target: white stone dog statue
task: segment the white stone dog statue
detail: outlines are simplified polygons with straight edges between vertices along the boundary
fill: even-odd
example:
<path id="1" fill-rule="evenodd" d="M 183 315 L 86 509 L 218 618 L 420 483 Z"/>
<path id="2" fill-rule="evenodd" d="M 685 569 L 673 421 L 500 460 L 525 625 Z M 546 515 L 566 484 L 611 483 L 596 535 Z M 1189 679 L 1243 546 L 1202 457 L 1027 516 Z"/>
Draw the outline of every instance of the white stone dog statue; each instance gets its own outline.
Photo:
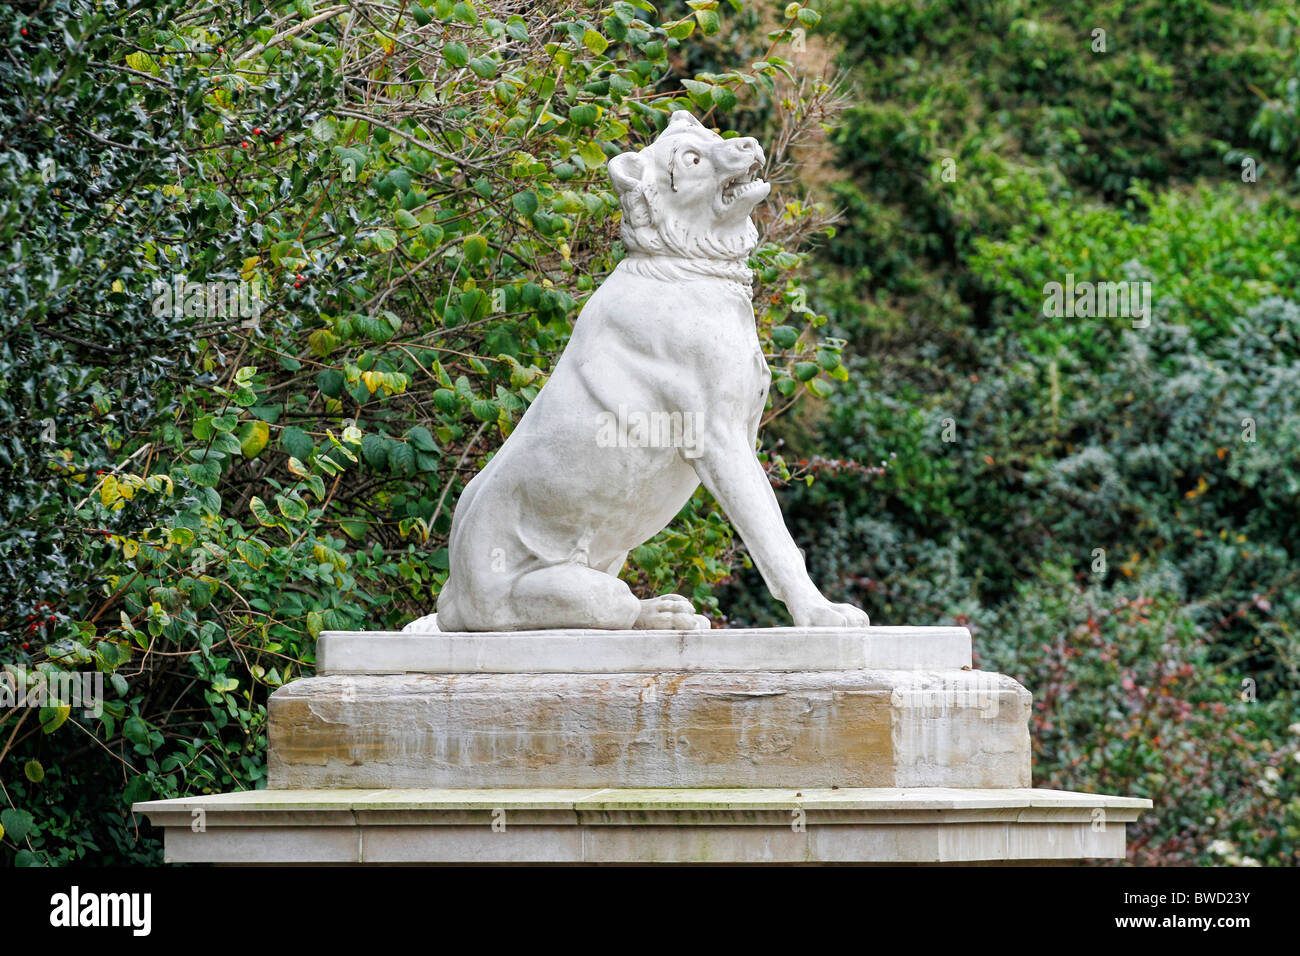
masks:
<path id="1" fill-rule="evenodd" d="M 755 138 L 722 139 L 685 111 L 677 111 L 653 145 L 613 157 L 607 165 L 622 206 L 622 238 L 628 254 L 586 303 L 552 375 L 499 451 L 465 489 L 454 512 L 449 541 L 449 577 L 438 599 L 437 612 L 407 625 L 406 631 L 507 631 L 567 628 L 697 629 L 711 626 L 686 598 L 674 593 L 640 601 L 618 576 L 629 552 L 665 528 L 703 482 L 738 531 L 770 591 L 801 626 L 867 625 L 862 609 L 827 600 L 811 582 L 801 553 L 785 526 L 776 497 L 756 454 L 757 434 L 771 376 L 757 337 L 747 257 L 759 240 L 749 214 L 769 193 L 770 185 L 758 178 L 765 156 Z"/>

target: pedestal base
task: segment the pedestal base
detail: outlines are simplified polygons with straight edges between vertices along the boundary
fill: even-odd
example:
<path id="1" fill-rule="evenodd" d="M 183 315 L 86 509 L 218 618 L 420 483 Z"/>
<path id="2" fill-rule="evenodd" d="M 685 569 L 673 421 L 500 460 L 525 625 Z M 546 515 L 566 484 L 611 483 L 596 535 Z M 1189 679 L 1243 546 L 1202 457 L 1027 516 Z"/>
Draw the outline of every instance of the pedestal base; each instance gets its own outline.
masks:
<path id="1" fill-rule="evenodd" d="M 557 631 L 469 634 L 324 633 L 320 645 L 320 676 L 296 681 L 273 694 L 269 710 L 269 785 L 276 789 L 431 787 L 504 788 L 1026 787 L 1030 785 L 1029 692 L 1009 677 L 970 669 L 971 637 L 965 628 L 875 628 L 867 627 L 605 632 Z"/>
<path id="2" fill-rule="evenodd" d="M 924 864 L 1063 862 L 1124 857 L 1126 824 L 1151 805 L 1149 800 L 1030 789 L 1029 693 L 1007 676 L 972 670 L 969 632 L 946 628 L 793 628 L 699 631 L 554 631 L 474 634 L 324 633 L 319 644 L 319 673 L 278 689 L 269 705 L 269 790 L 143 803 L 133 809 L 165 829 L 167 861 L 233 864 L 643 863 Z"/>
<path id="3" fill-rule="evenodd" d="M 930 864 L 1061 863 L 1125 857 L 1125 826 L 1152 804 L 1149 800 L 1034 789 L 870 789 L 827 790 L 753 789 L 705 790 L 400 790 L 260 791 L 140 803 L 133 809 L 164 829 L 167 862 L 247 864 Z"/>

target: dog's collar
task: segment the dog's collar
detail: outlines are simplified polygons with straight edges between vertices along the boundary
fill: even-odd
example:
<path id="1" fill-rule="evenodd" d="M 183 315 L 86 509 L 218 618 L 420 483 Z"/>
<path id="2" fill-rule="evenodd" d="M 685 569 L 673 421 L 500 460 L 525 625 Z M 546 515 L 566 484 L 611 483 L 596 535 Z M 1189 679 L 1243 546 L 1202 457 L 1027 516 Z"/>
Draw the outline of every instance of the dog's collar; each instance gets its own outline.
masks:
<path id="1" fill-rule="evenodd" d="M 630 254 L 619 264 L 633 274 L 645 277 L 669 281 L 678 281 L 702 278 L 722 279 L 739 284 L 747 294 L 752 292 L 753 271 L 743 259 L 715 259 L 704 257 L 690 257 L 660 254 Z"/>

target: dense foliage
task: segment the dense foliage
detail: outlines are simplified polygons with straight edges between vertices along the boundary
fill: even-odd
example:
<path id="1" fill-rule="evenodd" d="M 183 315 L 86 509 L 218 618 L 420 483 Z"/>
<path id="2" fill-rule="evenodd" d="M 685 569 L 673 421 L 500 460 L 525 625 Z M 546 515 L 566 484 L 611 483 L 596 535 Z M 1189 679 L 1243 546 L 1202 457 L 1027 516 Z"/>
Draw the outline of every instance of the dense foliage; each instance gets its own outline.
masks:
<path id="1" fill-rule="evenodd" d="M 262 786 L 266 695 L 311 669 L 321 628 L 395 626 L 430 608 L 446 572 L 445 537 L 454 501 L 544 383 L 583 300 L 622 255 L 605 158 L 648 141 L 675 107 L 764 140 L 779 193 L 763 206 L 754 306 L 775 378 L 764 458 L 817 583 L 887 624 L 957 622 L 973 628 L 979 664 L 1014 675 L 1034 692 L 1035 784 L 1151 796 L 1158 807 L 1132 833 L 1138 862 L 1295 864 L 1300 843 L 1300 555 L 1292 533 L 1300 489 L 1300 13 L 1277 0 L 1155 2 L 851 0 L 809 8 L 784 3 L 288 0 L 47 0 L 0 7 L 0 270 L 0 662 L 16 685 L 67 672 L 103 674 L 107 699 L 99 716 L 58 698 L 37 709 L 0 702 L 0 859 L 20 865 L 157 860 L 125 809 L 134 800 Z M 641 593 L 686 590 L 721 623 L 784 623 L 708 495 L 699 494 L 664 535 L 633 553 L 626 577 Z M 1045 287 L 1066 280 L 1151 283 L 1150 317 L 1048 314 Z M 842 85 L 820 79 L 831 61 L 845 72 Z"/>
<path id="2" fill-rule="evenodd" d="M 690 108 L 727 128 L 725 111 L 742 101 L 773 101 L 772 115 L 795 129 L 816 124 L 828 91 L 815 85 L 784 97 L 792 70 L 779 56 L 706 75 L 682 75 L 678 50 L 694 34 L 716 33 L 732 10 L 698 0 L 663 18 L 645 1 L 587 4 L 212 2 L 64 0 L 4 8 L 0 25 L 13 54 L 0 61 L 0 166 L 7 186 L 0 221 L 6 266 L 0 375 L 5 511 L 0 537 L 0 657 L 19 693 L 62 671 L 106 674 L 105 709 L 95 716 L 64 693 L 37 707 L 0 707 L 3 855 L 20 864 L 155 859 L 156 842 L 139 843 L 125 807 L 137 799 L 255 787 L 264 781 L 266 694 L 311 669 L 321 628 L 396 626 L 430 609 L 446 570 L 445 537 L 457 495 L 539 391 L 585 297 L 621 256 L 607 157 L 653 139 L 673 108 Z M 794 190 L 771 201 L 754 261 L 761 336 L 775 373 L 773 414 L 843 371 L 837 341 L 817 342 L 820 317 L 799 308 L 798 244 L 824 221 Z M 716 607 L 710 588 L 738 562 L 729 527 L 702 493 L 668 531 L 633 554 L 627 576 L 639 590 L 690 590 L 706 608 Z"/>
<path id="3" fill-rule="evenodd" d="M 829 463 L 845 458 L 884 468 L 870 480 L 826 466 L 819 482 L 787 493 L 785 505 L 819 580 L 843 599 L 859 600 L 879 623 L 957 622 L 971 625 L 982 665 L 1016 675 L 1035 693 L 1036 784 L 1152 796 L 1157 808 L 1136 829 L 1137 862 L 1299 862 L 1300 600 L 1295 522 L 1300 471 L 1300 321 L 1295 93 L 1300 83 L 1296 10 L 1289 4 L 922 3 L 852 0 L 830 14 L 856 91 L 835 137 L 843 179 L 831 186 L 847 213 L 828 249 L 813 299 L 848 343 L 853 380 L 820 409 L 805 408 L 799 428 L 777 427 L 789 452 Z M 1046 306 L 1050 282 L 1150 282 L 1151 315 L 1055 314 Z M 735 590 L 746 620 L 779 620 L 749 577 Z"/>

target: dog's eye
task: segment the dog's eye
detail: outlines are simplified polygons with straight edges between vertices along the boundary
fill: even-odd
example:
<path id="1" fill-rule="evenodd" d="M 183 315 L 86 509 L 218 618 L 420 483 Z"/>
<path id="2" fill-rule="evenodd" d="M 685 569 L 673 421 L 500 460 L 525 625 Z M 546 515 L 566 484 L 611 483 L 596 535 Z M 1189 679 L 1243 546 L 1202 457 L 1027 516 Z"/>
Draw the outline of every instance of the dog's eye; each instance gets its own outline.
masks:
<path id="1" fill-rule="evenodd" d="M 688 152 L 685 157 L 688 163 L 693 164 L 700 164 L 701 158 L 699 154 L 692 152 Z"/>

